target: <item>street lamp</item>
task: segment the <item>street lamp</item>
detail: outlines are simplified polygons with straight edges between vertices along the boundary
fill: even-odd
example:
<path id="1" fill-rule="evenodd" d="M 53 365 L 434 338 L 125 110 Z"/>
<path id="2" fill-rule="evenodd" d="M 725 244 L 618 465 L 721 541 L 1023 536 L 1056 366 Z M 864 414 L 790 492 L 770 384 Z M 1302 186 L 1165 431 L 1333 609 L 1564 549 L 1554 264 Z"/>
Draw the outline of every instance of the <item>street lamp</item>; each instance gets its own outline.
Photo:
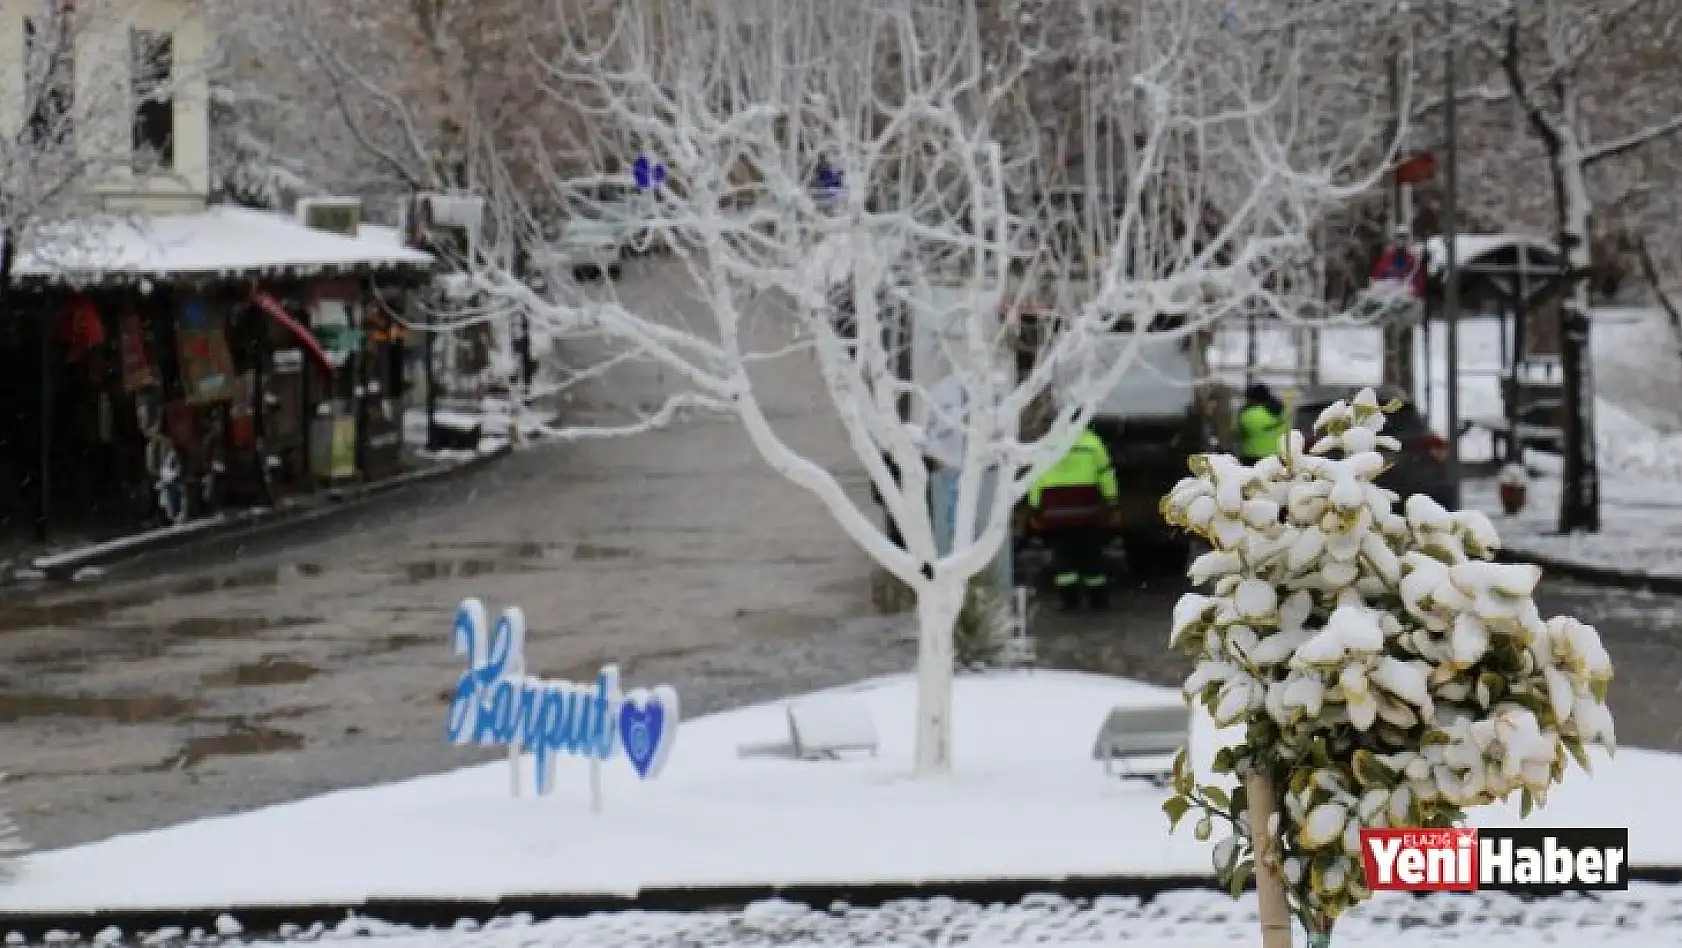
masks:
<path id="1" fill-rule="evenodd" d="M 1458 349 L 1459 298 L 1457 248 L 1457 147 L 1456 64 L 1458 43 L 1454 31 L 1454 0 L 1444 0 L 1444 18 L 1447 40 L 1445 71 L 1445 188 L 1443 218 L 1443 234 L 1446 258 L 1444 297 L 1444 317 L 1446 326 L 1447 448 L 1450 508 L 1457 511 L 1461 506 L 1462 478 L 1460 448 L 1459 362 Z"/>

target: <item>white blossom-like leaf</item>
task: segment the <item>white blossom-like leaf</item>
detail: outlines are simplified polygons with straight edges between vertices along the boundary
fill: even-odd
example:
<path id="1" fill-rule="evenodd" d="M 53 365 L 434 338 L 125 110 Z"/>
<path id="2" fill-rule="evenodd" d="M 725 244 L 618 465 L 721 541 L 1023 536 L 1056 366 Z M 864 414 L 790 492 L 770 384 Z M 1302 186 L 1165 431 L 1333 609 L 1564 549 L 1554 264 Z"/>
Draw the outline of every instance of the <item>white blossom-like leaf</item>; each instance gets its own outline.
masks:
<path id="1" fill-rule="evenodd" d="M 1300 840 L 1303 846 L 1313 849 L 1321 848 L 1341 836 L 1348 818 L 1348 809 L 1340 803 L 1330 802 L 1321 804 L 1310 810 L 1302 828 Z"/>
<path id="2" fill-rule="evenodd" d="M 1467 613 L 1462 613 L 1456 618 L 1450 633 L 1450 644 L 1454 662 L 1462 666 L 1469 666 L 1481 660 L 1488 650 L 1490 642 L 1488 628 L 1480 618 Z"/>
<path id="3" fill-rule="evenodd" d="M 1276 615 L 1278 607 L 1278 595 L 1276 587 L 1272 583 L 1256 578 L 1250 578 L 1241 582 L 1233 598 L 1239 614 L 1246 619 L 1270 618 Z"/>

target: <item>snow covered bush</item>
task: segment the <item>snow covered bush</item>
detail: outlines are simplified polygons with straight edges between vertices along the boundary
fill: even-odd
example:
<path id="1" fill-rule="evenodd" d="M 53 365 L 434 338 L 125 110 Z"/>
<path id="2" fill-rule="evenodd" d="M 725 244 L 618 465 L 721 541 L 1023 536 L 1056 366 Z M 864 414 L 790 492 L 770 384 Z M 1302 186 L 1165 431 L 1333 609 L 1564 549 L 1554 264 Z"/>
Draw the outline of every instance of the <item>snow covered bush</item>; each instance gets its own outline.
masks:
<path id="1" fill-rule="evenodd" d="M 1236 892 L 1254 871 L 1265 902 L 1269 880 L 1278 884 L 1307 931 L 1328 933 L 1338 915 L 1365 898 L 1359 840 L 1360 828 L 1448 827 L 1464 820 L 1467 809 L 1520 795 L 1523 812 L 1543 802 L 1572 759 L 1588 770 L 1587 744 L 1614 747 L 1613 723 L 1605 702 L 1613 667 L 1595 629 L 1567 616 L 1543 620 L 1532 597 L 1541 574 L 1538 567 L 1492 563 L 1499 540 L 1488 518 L 1477 512 L 1448 512 L 1425 495 L 1410 496 L 1397 514 L 1397 496 L 1373 483 L 1400 444 L 1382 433 L 1387 410 L 1369 389 L 1330 406 L 1317 419 L 1312 449 L 1300 432 L 1291 432 L 1280 456 L 1247 466 L 1226 455 L 1201 455 L 1161 506 L 1166 519 L 1206 539 L 1213 549 L 1192 563 L 1191 580 L 1212 594 L 1187 593 L 1175 608 L 1171 644 L 1197 661 L 1183 691 L 1208 709 L 1219 727 L 1244 725 L 1243 739 L 1218 750 L 1213 770 L 1243 778 L 1235 792 L 1199 784 L 1183 754 L 1176 764 L 1175 794 L 1164 806 L 1173 824 L 1196 809 L 1198 838 L 1209 839 L 1219 819 L 1233 829 L 1215 848 L 1216 871 Z"/>

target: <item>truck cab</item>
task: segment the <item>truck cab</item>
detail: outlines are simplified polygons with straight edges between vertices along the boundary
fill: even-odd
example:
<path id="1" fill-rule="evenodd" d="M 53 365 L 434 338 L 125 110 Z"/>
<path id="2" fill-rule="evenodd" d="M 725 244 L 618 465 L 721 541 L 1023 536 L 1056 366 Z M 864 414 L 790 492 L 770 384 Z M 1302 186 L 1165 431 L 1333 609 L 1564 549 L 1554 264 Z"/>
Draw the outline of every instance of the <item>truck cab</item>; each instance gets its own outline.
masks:
<path id="1" fill-rule="evenodd" d="M 585 271 L 617 278 L 622 258 L 638 233 L 644 215 L 639 206 L 640 195 L 632 178 L 616 175 L 599 175 L 566 182 L 562 196 L 564 218 L 559 225 L 557 238 L 550 248 L 553 256 L 577 273 Z"/>

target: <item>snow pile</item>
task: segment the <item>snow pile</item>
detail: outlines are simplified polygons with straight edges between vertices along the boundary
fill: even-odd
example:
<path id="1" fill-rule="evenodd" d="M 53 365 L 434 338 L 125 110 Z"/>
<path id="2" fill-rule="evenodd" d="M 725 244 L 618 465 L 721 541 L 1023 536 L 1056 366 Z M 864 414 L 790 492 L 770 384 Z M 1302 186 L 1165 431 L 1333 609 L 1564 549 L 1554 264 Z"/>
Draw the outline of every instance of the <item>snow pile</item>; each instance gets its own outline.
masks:
<path id="1" fill-rule="evenodd" d="M 1602 476 L 1623 477 L 1661 481 L 1673 481 L 1682 476 L 1682 434 L 1663 434 L 1654 430 L 1630 412 L 1601 397 L 1596 403 L 1596 441 L 1599 452 L 1599 465 Z"/>
<path id="2" fill-rule="evenodd" d="M 1530 477 L 1525 508 L 1516 516 L 1502 516 L 1496 479 L 1468 480 L 1463 501 L 1470 507 L 1490 512 L 1502 535 L 1504 548 L 1521 557 L 1534 557 L 1553 562 L 1655 577 L 1682 577 L 1682 506 L 1672 482 L 1625 477 L 1603 477 L 1601 484 L 1601 530 L 1596 533 L 1557 534 L 1557 521 L 1561 495 L 1561 479 L 1556 475 Z M 1531 452 L 1531 464 L 1535 466 L 1539 455 Z"/>
<path id="3" fill-rule="evenodd" d="M 1382 433 L 1386 413 L 1370 389 L 1328 407 L 1316 421 L 1317 444 L 1292 431 L 1282 454 L 1247 467 L 1228 455 L 1200 455 L 1163 505 L 1167 519 L 1204 537 L 1214 547 L 1190 568 L 1194 584 L 1213 584 L 1212 595 L 1188 593 L 1175 608 L 1172 644 L 1198 661 L 1183 690 L 1210 710 L 1218 727 L 1248 723 L 1243 739 L 1216 755 L 1216 773 L 1264 773 L 1281 799 L 1279 833 L 1253 826 L 1245 792 L 1197 786 L 1194 774 L 1182 768 L 1168 812 L 1174 821 L 1199 808 L 1198 838 L 1209 838 L 1214 816 L 1235 830 L 1215 850 L 1217 875 L 1236 884 L 1253 871 L 1251 831 L 1282 838 L 1282 867 L 1298 915 L 1328 923 L 1371 894 L 1363 886 L 1358 832 L 1363 827 L 1442 827 L 1463 823 L 1468 808 L 1503 801 L 1517 790 L 1525 815 L 1564 777 L 1568 759 L 1589 770 L 1588 745 L 1614 746 L 1613 721 L 1604 703 L 1613 668 L 1595 629 L 1565 616 L 1544 621 L 1531 597 L 1542 573 L 1534 566 L 1491 563 L 1500 540 L 1487 517 L 1477 512 L 1449 513 L 1423 494 L 1408 498 L 1404 516 L 1393 511 L 1397 496 L 1372 483 L 1400 443 Z"/>

